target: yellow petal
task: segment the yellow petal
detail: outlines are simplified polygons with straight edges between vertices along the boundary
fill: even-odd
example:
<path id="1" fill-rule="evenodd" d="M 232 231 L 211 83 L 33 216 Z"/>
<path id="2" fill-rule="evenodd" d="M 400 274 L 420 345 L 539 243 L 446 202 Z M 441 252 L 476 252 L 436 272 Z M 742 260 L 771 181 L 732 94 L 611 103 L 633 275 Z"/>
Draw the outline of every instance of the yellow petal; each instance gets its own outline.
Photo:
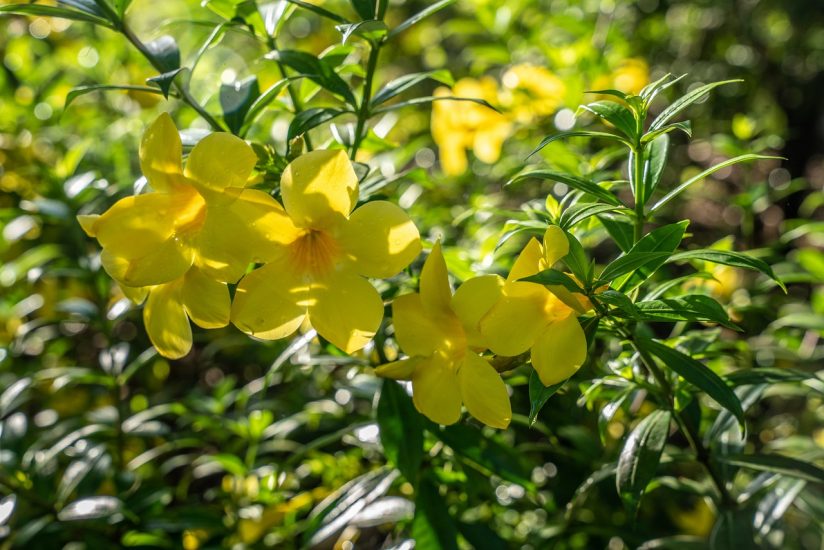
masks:
<path id="1" fill-rule="evenodd" d="M 530 348 L 549 322 L 546 311 L 547 303 L 551 296 L 545 288 L 537 284 L 521 282 L 511 282 L 506 285 L 503 296 L 489 311 L 480 322 L 480 330 L 485 342 L 495 354 L 506 356 L 514 356 L 524 352 Z"/>
<path id="2" fill-rule="evenodd" d="M 188 158 L 185 170 L 185 175 L 210 190 L 221 191 L 227 188 L 244 188 L 257 161 L 257 157 L 252 149 L 245 141 L 231 134 L 223 132 L 219 132 L 208 135 L 198 142 L 192 150 Z"/>
<path id="3" fill-rule="evenodd" d="M 126 286 L 137 287 L 150 286 L 167 283 L 180 277 L 189 270 L 193 262 L 194 255 L 191 249 L 178 241 L 171 239 L 162 243 L 150 253 L 140 258 L 127 259 L 115 255 L 104 249 L 101 254 L 101 262 L 103 267 L 112 278 Z"/>
<path id="4" fill-rule="evenodd" d="M 168 113 L 162 113 L 145 131 L 141 142 L 139 155 L 141 169 L 153 189 L 160 191 L 168 191 L 176 187 L 181 171 L 182 145 L 178 131 Z"/>
<path id="5" fill-rule="evenodd" d="M 574 314 L 550 324 L 539 337 L 531 351 L 532 363 L 537 372 L 542 383 L 546 386 L 552 385 L 567 379 L 577 371 L 586 359 L 587 351 L 586 337 L 583 330 Z"/>
<path id="6" fill-rule="evenodd" d="M 569 242 L 567 237 L 563 230 L 558 226 L 554 225 L 550 225 L 545 232 L 543 245 L 544 251 L 544 257 L 547 268 L 551 267 L 559 260 L 569 253 Z"/>
<path id="7" fill-rule="evenodd" d="M 514 263 L 507 278 L 507 281 L 516 281 L 520 279 L 534 275 L 542 270 L 543 249 L 537 239 L 532 238 L 527 244 Z"/>
<path id="8" fill-rule="evenodd" d="M 469 353 L 458 372 L 458 379 L 463 402 L 471 415 L 488 426 L 503 429 L 509 426 L 512 416 L 511 405 L 505 384 L 500 375 L 486 360 L 474 353 Z"/>
<path id="9" fill-rule="evenodd" d="M 86 234 L 90 237 L 96 237 L 96 223 L 100 216 L 98 215 L 78 215 L 76 218 L 81 227 Z"/>
<path id="10" fill-rule="evenodd" d="M 417 358 L 409 358 L 378 366 L 374 371 L 377 376 L 399 380 L 411 380 L 417 366 L 423 359 Z"/>
<path id="11" fill-rule="evenodd" d="M 192 335 L 191 328 L 182 303 L 181 296 L 182 279 L 179 279 L 171 283 L 154 287 L 150 292 L 144 310 L 144 323 L 151 342 L 162 356 L 173 359 L 181 358 L 189 352 L 192 346 Z"/>
<path id="12" fill-rule="evenodd" d="M 461 394 L 457 376 L 454 367 L 441 354 L 436 354 L 421 361 L 416 368 L 412 377 L 413 393 L 413 401 L 417 410 L 434 422 L 445 425 L 453 424 L 459 420 L 461 411 Z"/>
<path id="13" fill-rule="evenodd" d="M 510 128 L 501 115 L 495 117 L 491 117 L 483 123 L 474 137 L 473 151 L 477 158 L 483 162 L 489 164 L 496 162 L 500 157 L 502 147 L 503 143 L 508 136 Z M 488 109 L 485 106 L 480 108 Z"/>
<path id="14" fill-rule="evenodd" d="M 243 191 L 236 200 L 229 202 L 208 202 L 204 224 L 199 232 L 195 246 L 198 252 L 197 264 L 210 278 L 225 282 L 235 282 L 244 274 L 249 264 L 254 261 L 269 261 L 284 255 L 285 251 L 284 244 L 297 238 L 298 231 L 281 206 L 264 192 L 249 189 Z"/>
<path id="15" fill-rule="evenodd" d="M 341 150 L 317 150 L 302 155 L 293 161 L 286 167 L 281 180 L 281 191 L 285 209 L 297 226 L 320 229 L 336 223 L 340 219 L 349 215 L 355 205 L 358 194 L 358 180 L 348 156 Z"/>
<path id="16" fill-rule="evenodd" d="M 261 339 L 279 339 L 290 335 L 298 329 L 306 315 L 309 292 L 309 286 L 303 279 L 300 274 L 289 268 L 288 264 L 277 262 L 268 264 L 246 275 L 237 286 L 231 309 L 231 322 L 242 331 Z"/>
<path id="17" fill-rule="evenodd" d="M 364 347 L 373 337 L 380 325 L 384 309 L 383 302 L 377 290 L 364 278 L 349 270 L 341 270 L 326 278 L 313 282 L 308 313 L 310 322 L 320 335 L 347 353 L 352 353 Z"/>
<path id="18" fill-rule="evenodd" d="M 128 259 L 144 257 L 173 237 L 175 230 L 176 212 L 182 203 L 176 194 L 158 193 L 149 194 L 126 197 L 118 201 L 94 222 L 94 233 L 103 248 L 118 256 Z"/>
<path id="19" fill-rule="evenodd" d="M 437 241 L 427 258 L 422 269 L 420 277 L 420 292 L 423 308 L 428 311 L 430 315 L 436 315 L 451 310 L 452 291 L 449 283 L 446 263 L 442 253 L 440 241 Z"/>
<path id="20" fill-rule="evenodd" d="M 122 284 L 118 284 L 118 286 L 122 292 L 125 297 L 126 297 L 134 303 L 138 305 L 142 303 L 146 298 L 148 294 L 150 287 L 130 287 Z"/>
<path id="21" fill-rule="evenodd" d="M 457 176 L 463 174 L 468 169 L 468 162 L 465 147 L 462 139 L 455 137 L 448 137 L 438 141 L 441 168 L 446 175 L 453 176 Z M 444 103 L 453 103 L 451 102 L 441 102 Z"/>
<path id="22" fill-rule="evenodd" d="M 424 308 L 419 294 L 406 294 L 395 299 L 392 306 L 395 337 L 403 351 L 409 355 L 420 356 L 427 356 L 432 354 L 436 349 L 442 345 L 444 338 L 444 333 L 437 316 L 431 316 Z"/>
<path id="23" fill-rule="evenodd" d="M 386 278 L 396 275 L 417 257 L 421 249 L 420 236 L 417 228 L 406 213 L 399 207 L 387 201 L 374 201 L 366 204 L 355 210 L 349 219 L 340 228 L 340 244 L 344 251 L 355 263 L 355 269 L 363 276 L 379 278 Z"/>
<path id="24" fill-rule="evenodd" d="M 451 301 L 451 307 L 463 325 L 467 338 L 469 347 L 487 349 L 487 345 L 485 339 L 480 332 L 480 321 L 503 295 L 504 279 L 496 274 L 470 278 L 458 287 Z"/>
<path id="25" fill-rule="evenodd" d="M 229 322 L 230 314 L 230 297 L 227 285 L 210 278 L 198 269 L 190 269 L 184 277 L 182 292 L 182 301 L 191 320 L 201 327 L 208 329 L 225 327 Z"/>

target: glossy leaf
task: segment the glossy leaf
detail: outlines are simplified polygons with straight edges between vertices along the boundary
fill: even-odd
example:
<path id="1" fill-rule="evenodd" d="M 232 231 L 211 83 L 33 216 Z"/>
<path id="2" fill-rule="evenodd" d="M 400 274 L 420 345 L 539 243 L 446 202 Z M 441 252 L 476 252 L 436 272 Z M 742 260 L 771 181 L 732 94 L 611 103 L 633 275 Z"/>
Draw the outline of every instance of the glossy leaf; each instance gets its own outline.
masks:
<path id="1" fill-rule="evenodd" d="M 674 254 L 666 262 L 676 262 L 690 260 L 699 260 L 757 271 L 769 277 L 780 287 L 786 292 L 786 288 L 784 284 L 775 274 L 772 269 L 766 262 L 743 253 L 731 251 L 727 251 L 712 249 L 695 249 Z"/>
<path id="2" fill-rule="evenodd" d="M 626 139 L 618 135 L 606 132 L 591 131 L 585 130 L 573 130 L 561 132 L 545 137 L 539 144 L 527 157 L 528 159 L 545 147 L 555 141 L 572 137 L 584 137 L 605 139 L 622 143 L 628 146 L 631 144 Z"/>
<path id="3" fill-rule="evenodd" d="M 566 380 L 550 386 L 544 386 L 535 370 L 532 370 L 529 380 L 529 393 L 530 405 L 529 420 L 531 426 L 536 422 L 539 412 L 551 397 L 566 384 Z"/>
<path id="4" fill-rule="evenodd" d="M 629 109 L 620 103 L 613 101 L 600 101 L 580 106 L 579 109 L 589 112 L 609 123 L 623 133 L 627 138 L 633 142 L 637 141 L 640 136 L 637 135 L 637 127 L 634 115 Z"/>
<path id="5" fill-rule="evenodd" d="M 413 73 L 399 77 L 390 81 L 374 94 L 370 103 L 371 108 L 376 107 L 423 81 L 432 80 L 442 83 L 448 86 L 452 86 L 455 83 L 450 72 L 446 70 L 436 70 L 427 72 Z"/>
<path id="6" fill-rule="evenodd" d="M 309 53 L 295 50 L 275 50 L 264 56 L 268 59 L 282 63 L 315 82 L 323 88 L 341 97 L 352 106 L 356 106 L 356 100 L 348 85 L 334 70 L 328 62 Z"/>
<path id="7" fill-rule="evenodd" d="M 616 206 L 622 206 L 622 204 L 616 196 L 596 183 L 585 178 L 561 172 L 550 170 L 535 170 L 522 173 L 517 175 L 508 181 L 505 185 L 507 186 L 519 183 L 529 179 L 537 179 L 553 181 L 565 184 L 573 189 L 586 193 L 608 204 Z"/>
<path id="8" fill-rule="evenodd" d="M 815 483 L 824 484 L 824 470 L 811 462 L 779 454 L 739 454 L 733 455 L 720 456 L 718 459 L 730 464 L 758 471 L 777 473 L 790 477 L 801 479 Z"/>
<path id="9" fill-rule="evenodd" d="M 333 108 L 318 108 L 305 109 L 297 114 L 290 124 L 287 135 L 289 141 L 324 123 L 348 112 L 345 110 Z"/>
<path id="10" fill-rule="evenodd" d="M 719 86 L 743 81 L 740 79 L 729 80 L 710 83 L 699 87 L 689 92 L 675 101 L 662 111 L 651 124 L 649 130 L 654 131 L 662 127 L 674 117 L 694 103 L 705 97 L 710 91 Z"/>
<path id="11" fill-rule="evenodd" d="M 634 513 L 647 486 L 654 476 L 669 434 L 669 428 L 672 414 L 666 410 L 656 410 L 643 419 L 632 431 L 624 444 L 619 458 L 616 476 L 616 484 L 618 492 L 628 509 Z"/>
<path id="12" fill-rule="evenodd" d="M 235 134 L 239 133 L 244 123 L 245 118 L 251 107 L 260 94 L 257 78 L 253 76 L 250 78 L 230 84 L 222 84 L 220 88 L 219 98 L 223 113 L 224 121 L 231 132 Z"/>

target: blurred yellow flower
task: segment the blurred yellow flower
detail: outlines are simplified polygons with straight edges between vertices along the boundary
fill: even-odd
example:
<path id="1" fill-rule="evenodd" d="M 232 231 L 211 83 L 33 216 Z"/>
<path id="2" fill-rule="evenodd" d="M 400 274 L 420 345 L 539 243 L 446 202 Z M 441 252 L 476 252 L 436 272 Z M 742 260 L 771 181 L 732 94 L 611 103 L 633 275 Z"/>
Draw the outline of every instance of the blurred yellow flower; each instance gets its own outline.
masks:
<path id="1" fill-rule="evenodd" d="M 538 118 L 553 114 L 563 102 L 566 92 L 566 85 L 558 76 L 545 68 L 526 64 L 518 64 L 509 69 L 503 74 L 502 82 L 507 93 L 505 97 L 505 103 L 515 119 L 521 123 L 529 123 Z"/>
<path id="2" fill-rule="evenodd" d="M 547 386 L 563 381 L 573 375 L 586 359 L 587 349 L 585 334 L 577 319 L 576 312 L 584 312 L 592 307 L 585 296 L 572 293 L 562 287 L 552 287 L 551 291 L 539 284 L 519 280 L 549 268 L 569 251 L 569 241 L 559 226 L 550 226 L 545 233 L 543 245 L 533 238 L 518 257 L 506 280 L 496 288 L 498 296 L 493 305 L 482 317 L 479 324 L 480 334 L 494 353 L 504 356 L 515 356 L 531 349 L 531 361 L 543 384 Z"/>
<path id="3" fill-rule="evenodd" d="M 399 346 L 411 357 L 378 367 L 376 374 L 389 378 L 411 380 L 413 389 L 413 402 L 418 410 L 433 421 L 446 425 L 458 422 L 463 403 L 471 415 L 491 427 L 506 428 L 511 420 L 511 408 L 505 384 L 493 366 L 476 352 L 486 348 L 477 340 L 478 334 L 474 329 L 483 313 L 491 304 L 489 300 L 498 284 L 494 277 L 480 277 L 468 280 L 453 296 L 449 285 L 446 264 L 438 242 L 425 262 L 420 278 L 420 292 L 401 296 L 393 303 L 393 321 Z"/>
<path id="4" fill-rule="evenodd" d="M 431 128 L 432 135 L 440 151 L 440 160 L 443 171 L 449 175 L 460 175 L 466 171 L 468 164 L 466 150 L 472 150 L 477 158 L 486 163 L 494 163 L 499 159 L 503 142 L 509 135 L 511 126 L 506 116 L 482 105 L 473 102 L 440 100 L 433 102 Z M 435 91 L 435 97 L 456 97 L 482 99 L 493 105 L 498 104 L 498 85 L 492 77 L 484 77 L 480 79 L 465 78 L 457 81 L 452 90 L 442 87 Z"/>
<path id="5" fill-rule="evenodd" d="M 596 90 L 609 89 L 616 89 L 629 94 L 638 95 L 644 86 L 649 83 L 649 66 L 645 60 L 638 58 L 630 58 L 623 61 L 611 74 L 600 77 L 593 82 L 592 89 Z"/>
<path id="6" fill-rule="evenodd" d="M 267 247 L 271 262 L 245 276 L 239 284 L 232 305 L 231 320 L 242 331 L 262 339 L 277 339 L 292 335 L 307 318 L 320 335 L 348 353 L 361 349 L 374 336 L 383 316 L 383 302 L 378 293 L 365 277 L 385 278 L 397 274 L 420 253 L 419 231 L 405 212 L 391 202 L 371 201 L 352 211 L 357 201 L 359 184 L 351 162 L 343 150 L 318 150 L 300 156 L 286 168 L 280 183 L 285 210 L 278 232 L 270 241 Z"/>
<path id="7" fill-rule="evenodd" d="M 279 234 L 281 220 L 286 218 L 282 208 L 264 192 L 244 188 L 257 160 L 254 152 L 243 140 L 227 133 L 214 133 L 201 140 L 191 151 L 184 171 L 181 166 L 182 146 L 179 135 L 169 115 L 164 113 L 145 131 L 140 150 L 141 168 L 154 192 L 121 199 L 102 215 L 77 216 L 86 233 L 97 238 L 103 249 L 101 260 L 106 271 L 118 282 L 131 287 L 153 286 L 177 280 L 195 265 L 207 276 L 218 281 L 233 282 L 239 279 L 251 261 L 263 261 L 268 237 Z"/>

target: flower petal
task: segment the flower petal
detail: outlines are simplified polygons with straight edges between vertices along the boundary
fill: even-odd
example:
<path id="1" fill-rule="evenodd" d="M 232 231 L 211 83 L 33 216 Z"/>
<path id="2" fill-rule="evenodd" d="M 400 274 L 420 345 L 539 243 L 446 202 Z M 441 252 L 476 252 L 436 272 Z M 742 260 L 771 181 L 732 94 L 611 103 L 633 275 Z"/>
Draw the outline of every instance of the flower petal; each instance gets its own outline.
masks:
<path id="1" fill-rule="evenodd" d="M 298 329 L 306 316 L 309 287 L 300 274 L 291 269 L 284 261 L 268 264 L 246 275 L 238 284 L 231 307 L 231 322 L 243 332 L 262 339 L 279 339 L 290 335 Z"/>
<path id="2" fill-rule="evenodd" d="M 207 202 L 205 221 L 197 236 L 197 265 L 210 277 L 219 281 L 235 282 L 243 275 L 251 261 L 268 261 L 284 255 L 284 246 L 298 237 L 298 231 L 281 206 L 267 194 L 257 190 L 246 189 L 232 202 Z"/>
<path id="3" fill-rule="evenodd" d="M 145 256 L 173 237 L 175 230 L 176 212 L 180 205 L 181 201 L 177 194 L 159 193 L 147 194 L 127 197 L 118 201 L 92 223 L 94 234 L 103 248 L 118 256 L 128 259 L 139 258 Z"/>
<path id="4" fill-rule="evenodd" d="M 550 225 L 545 232 L 543 244 L 544 256 L 547 268 L 551 267 L 559 260 L 569 253 L 569 241 L 563 230 L 558 226 L 554 225 Z"/>
<path id="5" fill-rule="evenodd" d="M 567 379 L 577 371 L 586 359 L 587 353 L 586 337 L 574 313 L 569 316 L 554 322 L 540 335 L 531 352 L 532 363 L 537 372 L 542 383 L 547 387 Z"/>
<path id="6" fill-rule="evenodd" d="M 487 345 L 480 331 L 480 321 L 503 295 L 504 279 L 497 275 L 486 275 L 468 279 L 458 287 L 451 301 L 451 307 L 462 323 L 466 334 L 469 347 L 487 349 Z"/>
<path id="7" fill-rule="evenodd" d="M 440 241 L 437 241 L 423 266 L 420 277 L 420 292 L 423 308 L 428 311 L 430 315 L 436 315 L 451 311 L 451 305 L 452 293 L 448 278 L 448 273 L 446 263 L 442 253 Z"/>
<path id="8" fill-rule="evenodd" d="M 152 188 L 158 191 L 169 191 L 176 187 L 181 173 L 182 144 L 177 128 L 168 113 L 163 113 L 144 131 L 139 153 L 141 169 Z"/>
<path id="9" fill-rule="evenodd" d="M 198 142 L 192 150 L 188 158 L 185 170 L 185 175 L 207 189 L 215 191 L 221 191 L 227 188 L 244 188 L 257 161 L 257 157 L 252 149 L 245 141 L 231 134 L 223 132 L 217 132 L 209 135 Z"/>
<path id="10" fill-rule="evenodd" d="M 395 299 L 392 305 L 393 319 L 393 324 L 395 332 L 395 337 L 403 351 L 410 355 L 430 356 L 443 342 L 443 333 L 436 317 L 432 317 L 424 308 L 419 294 L 406 294 Z"/>
<path id="11" fill-rule="evenodd" d="M 444 173 L 449 176 L 457 176 L 465 173 L 468 167 L 468 161 L 465 147 L 462 139 L 455 137 L 451 137 L 447 136 L 437 141 L 439 149 L 440 161 L 441 167 Z M 444 104 L 449 102 L 440 102 Z"/>
<path id="12" fill-rule="evenodd" d="M 101 262 L 104 269 L 113 279 L 127 286 L 136 287 L 151 286 L 167 283 L 180 277 L 189 270 L 193 262 L 194 255 L 191 249 L 178 241 L 171 239 L 162 243 L 150 253 L 140 258 L 127 259 L 113 254 L 104 248 L 101 254 Z"/>
<path id="13" fill-rule="evenodd" d="M 417 367 L 424 359 L 418 357 L 414 357 L 393 362 L 378 366 L 375 370 L 375 374 L 380 377 L 389 378 L 397 380 L 410 380 L 412 377 Z"/>
<path id="14" fill-rule="evenodd" d="M 552 297 L 545 288 L 537 284 L 522 282 L 511 282 L 505 286 L 503 296 L 480 321 L 480 331 L 490 350 L 499 355 L 508 356 L 515 356 L 528 350 L 548 324 L 546 309 L 547 301 Z"/>
<path id="15" fill-rule="evenodd" d="M 182 279 L 179 279 L 171 283 L 157 286 L 150 290 L 144 310 L 144 321 L 146 330 L 152 343 L 162 356 L 172 359 L 177 359 L 186 355 L 192 347 L 192 334 L 190 324 L 185 312 L 181 298 Z"/>
<path id="16" fill-rule="evenodd" d="M 511 405 L 506 386 L 498 372 L 483 358 L 473 353 L 468 353 L 464 362 L 458 372 L 458 381 L 463 402 L 471 415 L 488 426 L 503 429 L 508 427 L 512 417 Z"/>
<path id="17" fill-rule="evenodd" d="M 420 237 L 417 227 L 403 210 L 394 204 L 386 201 L 372 201 L 356 209 L 348 220 L 341 226 L 339 239 L 342 249 L 355 263 L 355 269 L 363 276 L 379 278 L 393 277 L 407 266 L 417 257 L 421 250 Z"/>
<path id="18" fill-rule="evenodd" d="M 184 277 L 182 292 L 182 300 L 188 314 L 192 321 L 202 328 L 208 329 L 225 327 L 229 323 L 231 302 L 227 285 L 210 278 L 198 269 L 190 269 Z"/>
<path id="19" fill-rule="evenodd" d="M 349 270 L 342 270 L 312 284 L 310 304 L 308 310 L 310 323 L 320 335 L 347 353 L 352 353 L 364 347 L 373 337 L 380 325 L 384 309 L 383 302 L 377 290 L 364 278 Z"/>
<path id="20" fill-rule="evenodd" d="M 543 251 L 541 245 L 535 238 L 531 238 L 514 263 L 507 278 L 507 281 L 514 281 L 537 274 L 542 268 Z"/>
<path id="21" fill-rule="evenodd" d="M 303 227 L 321 229 L 335 223 L 341 218 L 348 217 L 358 198 L 358 179 L 349 158 L 343 150 L 316 150 L 300 156 L 286 167 L 281 180 L 281 191 L 285 209 L 296 225 Z"/>
<path id="22" fill-rule="evenodd" d="M 413 401 L 417 410 L 434 422 L 445 425 L 453 424 L 459 420 L 461 411 L 461 394 L 457 376 L 453 367 L 443 355 L 436 354 L 421 361 L 416 368 L 412 377 L 413 393 Z"/>

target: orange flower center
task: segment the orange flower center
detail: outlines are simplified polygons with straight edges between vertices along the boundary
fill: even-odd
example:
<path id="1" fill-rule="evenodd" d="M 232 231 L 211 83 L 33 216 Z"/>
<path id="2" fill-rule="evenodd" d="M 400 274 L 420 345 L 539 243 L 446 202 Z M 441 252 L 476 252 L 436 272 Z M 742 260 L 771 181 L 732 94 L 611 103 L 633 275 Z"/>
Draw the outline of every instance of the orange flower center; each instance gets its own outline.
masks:
<path id="1" fill-rule="evenodd" d="M 293 264 L 300 272 L 317 276 L 325 275 L 332 271 L 340 255 L 340 247 L 334 238 L 326 231 L 314 229 L 307 229 L 290 245 L 290 254 Z"/>

